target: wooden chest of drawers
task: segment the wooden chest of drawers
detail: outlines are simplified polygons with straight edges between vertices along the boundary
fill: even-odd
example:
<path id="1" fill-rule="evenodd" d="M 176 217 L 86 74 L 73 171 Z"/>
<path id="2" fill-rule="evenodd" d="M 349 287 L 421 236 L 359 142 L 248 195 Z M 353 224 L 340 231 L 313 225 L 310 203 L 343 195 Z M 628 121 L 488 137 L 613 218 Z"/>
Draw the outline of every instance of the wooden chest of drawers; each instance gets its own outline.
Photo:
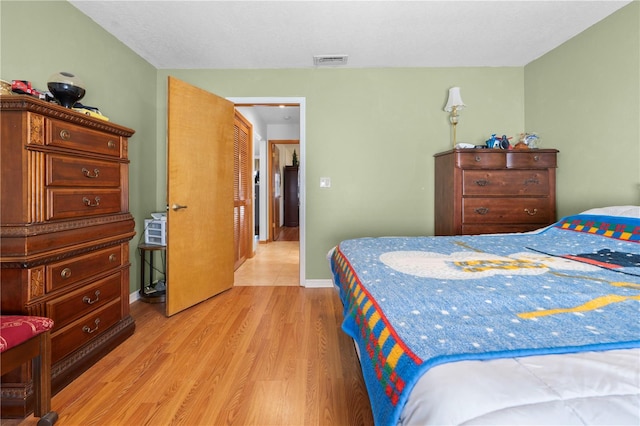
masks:
<path id="1" fill-rule="evenodd" d="M 520 232 L 533 230 L 553 223 L 556 219 L 555 173 L 557 165 L 556 156 L 558 151 L 551 149 L 522 150 L 472 149 L 455 149 L 435 155 L 435 235 L 451 235 Z"/>
<path id="2" fill-rule="evenodd" d="M 0 158 L 2 175 L 0 182 L 0 255 L 2 290 L 0 294 L 2 314 L 15 313 L 46 316 L 55 321 L 52 333 L 52 391 L 57 392 L 114 347 L 133 333 L 135 325 L 129 313 L 129 242 L 134 235 L 134 220 L 128 210 L 128 138 L 134 134 L 133 130 L 27 96 L 0 96 Z M 2 376 L 2 417 L 23 417 L 32 410 L 32 391 L 30 366 L 26 366 Z"/>

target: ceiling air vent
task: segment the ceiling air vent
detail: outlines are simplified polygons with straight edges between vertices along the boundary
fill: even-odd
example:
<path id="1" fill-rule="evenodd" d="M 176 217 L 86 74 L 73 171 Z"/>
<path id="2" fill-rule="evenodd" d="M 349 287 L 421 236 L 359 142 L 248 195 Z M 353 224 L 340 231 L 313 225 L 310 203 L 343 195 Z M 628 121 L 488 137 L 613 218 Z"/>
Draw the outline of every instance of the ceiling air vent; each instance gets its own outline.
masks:
<path id="1" fill-rule="evenodd" d="M 316 55 L 312 58 L 314 58 L 314 66 L 333 66 L 346 65 L 347 63 L 348 55 Z"/>

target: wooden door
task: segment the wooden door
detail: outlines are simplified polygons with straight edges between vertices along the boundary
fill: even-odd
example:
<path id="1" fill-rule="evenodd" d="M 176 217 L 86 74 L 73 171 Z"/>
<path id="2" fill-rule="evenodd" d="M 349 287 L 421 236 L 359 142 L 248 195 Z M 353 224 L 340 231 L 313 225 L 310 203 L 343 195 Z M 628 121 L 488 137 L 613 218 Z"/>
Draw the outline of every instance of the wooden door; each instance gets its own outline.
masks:
<path id="1" fill-rule="evenodd" d="M 234 271 L 248 258 L 253 257 L 253 208 L 252 189 L 253 185 L 252 172 L 253 151 L 252 134 L 252 124 L 237 111 L 235 111 L 234 120 L 234 246 Z"/>
<path id="2" fill-rule="evenodd" d="M 275 241 L 279 235 L 280 227 L 280 214 L 281 180 L 280 164 L 279 160 L 280 156 L 279 148 L 275 145 L 272 145 L 271 154 L 270 189 L 270 207 L 271 212 L 270 216 L 269 239 L 271 241 Z"/>
<path id="3" fill-rule="evenodd" d="M 232 102 L 169 76 L 168 105 L 168 165 L 167 198 L 169 206 L 167 228 L 167 278 L 166 315 L 170 316 L 228 289 L 233 286 L 233 164 L 233 130 L 234 106 Z"/>

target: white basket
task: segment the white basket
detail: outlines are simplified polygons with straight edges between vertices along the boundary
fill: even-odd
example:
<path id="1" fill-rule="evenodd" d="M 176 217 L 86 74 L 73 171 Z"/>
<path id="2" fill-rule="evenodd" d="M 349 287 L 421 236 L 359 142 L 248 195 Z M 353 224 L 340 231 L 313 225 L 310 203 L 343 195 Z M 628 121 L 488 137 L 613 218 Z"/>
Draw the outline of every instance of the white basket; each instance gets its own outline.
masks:
<path id="1" fill-rule="evenodd" d="M 145 244 L 156 245 L 161 245 L 166 246 L 166 220 L 145 219 Z"/>

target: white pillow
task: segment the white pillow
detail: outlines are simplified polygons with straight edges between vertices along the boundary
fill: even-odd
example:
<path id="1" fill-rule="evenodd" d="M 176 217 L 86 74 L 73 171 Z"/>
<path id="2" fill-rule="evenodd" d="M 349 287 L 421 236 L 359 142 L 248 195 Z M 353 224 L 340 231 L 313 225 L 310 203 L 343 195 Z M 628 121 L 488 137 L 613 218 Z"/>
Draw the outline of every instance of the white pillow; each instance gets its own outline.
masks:
<path id="1" fill-rule="evenodd" d="M 614 206 L 590 209 L 581 213 L 582 214 L 602 215 L 615 216 L 622 216 L 629 217 L 640 218 L 640 206 L 632 206 Z"/>

